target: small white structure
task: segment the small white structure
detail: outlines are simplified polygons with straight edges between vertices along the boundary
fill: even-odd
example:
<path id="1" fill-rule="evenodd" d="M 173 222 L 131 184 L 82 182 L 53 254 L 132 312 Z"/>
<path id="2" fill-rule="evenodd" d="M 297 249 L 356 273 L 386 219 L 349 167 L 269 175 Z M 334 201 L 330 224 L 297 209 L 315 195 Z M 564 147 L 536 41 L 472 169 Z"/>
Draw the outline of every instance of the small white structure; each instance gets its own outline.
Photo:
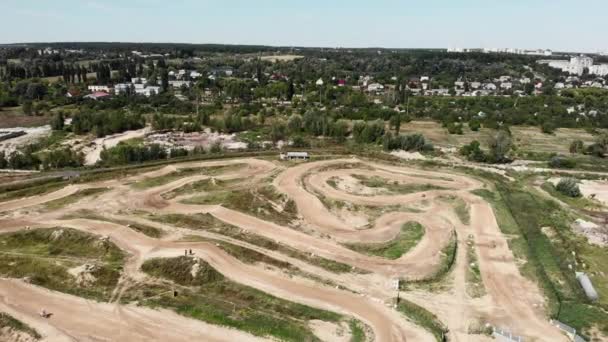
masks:
<path id="1" fill-rule="evenodd" d="M 88 90 L 92 92 L 103 92 L 110 93 L 112 88 L 108 86 L 104 85 L 90 85 L 89 87 L 88 85 Z"/>
<path id="2" fill-rule="evenodd" d="M 492 91 L 497 89 L 497 86 L 493 83 L 487 83 L 486 84 L 485 83 L 483 87 L 485 90 L 489 90 Z"/>
<path id="3" fill-rule="evenodd" d="M 384 90 L 384 86 L 382 84 L 378 83 L 373 83 L 368 85 L 367 90 L 370 92 L 377 92 L 382 91 Z"/>
<path id="4" fill-rule="evenodd" d="M 168 82 L 169 86 L 173 87 L 174 88 L 180 88 L 183 86 L 185 86 L 189 88 L 191 86 L 191 82 L 189 81 L 174 80 Z"/>
<path id="5" fill-rule="evenodd" d="M 160 92 L 160 87 L 156 86 L 147 86 L 149 87 L 141 88 L 137 88 L 136 86 L 135 92 L 136 94 L 143 95 L 147 97 L 161 93 Z"/>
<path id="6" fill-rule="evenodd" d="M 322 78 L 320 78 L 316 81 L 316 85 L 318 86 L 322 86 L 324 83 L 324 82 Z"/>
<path id="7" fill-rule="evenodd" d="M 598 294 L 594 288 L 591 281 L 587 275 L 585 273 L 581 272 L 576 272 L 576 278 L 583 289 L 587 297 L 592 301 L 597 301 L 599 298 Z"/>
<path id="8" fill-rule="evenodd" d="M 120 94 L 126 92 L 131 88 L 131 84 L 127 83 L 118 83 L 120 84 L 115 84 L 114 89 L 114 90 L 116 94 Z"/>
<path id="9" fill-rule="evenodd" d="M 507 90 L 512 89 L 513 85 L 511 82 L 504 82 L 500 84 L 500 87 L 503 89 Z"/>
<path id="10" fill-rule="evenodd" d="M 136 84 L 140 83 L 143 84 L 147 83 L 147 79 L 145 78 L 138 78 L 136 77 L 131 79 L 131 83 Z"/>
<path id="11" fill-rule="evenodd" d="M 310 158 L 308 153 L 306 152 L 288 152 L 286 153 L 281 153 L 280 155 L 280 159 L 283 160 L 307 160 Z"/>

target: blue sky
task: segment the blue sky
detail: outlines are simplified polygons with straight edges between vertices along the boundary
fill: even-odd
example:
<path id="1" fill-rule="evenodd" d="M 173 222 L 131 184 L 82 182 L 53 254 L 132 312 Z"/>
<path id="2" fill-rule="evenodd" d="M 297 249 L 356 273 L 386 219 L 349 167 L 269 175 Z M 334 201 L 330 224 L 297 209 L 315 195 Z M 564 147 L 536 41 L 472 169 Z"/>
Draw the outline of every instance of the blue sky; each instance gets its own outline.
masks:
<path id="1" fill-rule="evenodd" d="M 321 0 L 27 0 L 1 0 L 0 43 L 62 41 L 127 41 L 247 44 L 314 46 L 424 48 L 437 47 L 496 47 L 551 48 L 556 50 L 585 51 L 591 52 L 608 50 L 608 1 L 603 0 Z"/>

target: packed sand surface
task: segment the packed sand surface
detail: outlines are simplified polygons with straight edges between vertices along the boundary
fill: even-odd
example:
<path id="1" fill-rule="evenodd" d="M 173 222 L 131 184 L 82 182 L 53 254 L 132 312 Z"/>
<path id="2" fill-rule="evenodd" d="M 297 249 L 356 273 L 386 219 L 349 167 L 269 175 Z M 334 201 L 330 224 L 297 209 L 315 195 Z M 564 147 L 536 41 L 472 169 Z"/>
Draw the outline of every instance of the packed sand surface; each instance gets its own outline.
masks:
<path id="1" fill-rule="evenodd" d="M 181 256 L 186 248 L 231 280 L 287 300 L 339 313 L 359 320 L 369 327 L 375 341 L 435 341 L 429 332 L 393 308 L 395 279 L 416 280 L 433 276 L 441 265 L 445 248 L 454 241 L 458 246 L 455 261 L 445 281 L 445 289 L 438 292 L 421 288 L 402 292 L 400 296 L 429 310 L 449 329 L 450 341 L 482 341 L 491 339 L 483 335 L 471 335 L 468 328 L 475 322 L 506 328 L 527 340 L 548 341 L 566 341 L 565 337 L 549 323 L 543 308 L 543 297 L 536 285 L 521 275 L 505 236 L 501 233 L 490 205 L 469 191 L 485 186 L 482 182 L 466 175 L 438 170 L 428 171 L 406 166 L 385 164 L 354 158 L 327 160 L 296 164 L 248 158 L 174 164 L 152 171 L 120 179 L 71 185 L 51 193 L 0 203 L 0 233 L 18 231 L 28 227 L 44 228 L 65 227 L 107 237 L 130 255 L 121 274 L 122 279 L 141 280 L 147 278 L 140 269 L 144 261 L 152 258 Z M 144 340 L 167 341 L 246 341 L 263 339 L 243 332 L 190 319 L 166 310 L 155 310 L 116 302 L 100 303 L 30 285 L 20 280 L 1 279 L 0 284 L 0 311 L 6 311 L 38 330 L 47 341 L 125 341 Z M 211 179 L 215 182 L 237 180 L 245 189 L 265 181 L 280 194 L 293 201 L 297 212 L 297 223 L 283 224 L 218 204 L 188 204 L 183 201 L 193 194 L 166 199 L 162 195 L 193 183 Z M 287 246 L 300 252 L 346 264 L 353 268 L 352 272 L 334 273 L 295 257 L 212 232 L 178 227 L 150 220 L 150 215 L 182 214 L 187 215 L 208 213 L 222 222 Z M 220 240 L 244 247 L 296 266 L 303 271 L 327 279 L 329 284 L 294 276 L 256 264 L 245 264 L 211 242 L 186 242 L 177 240 L 192 235 Z M 413 248 L 395 259 L 357 252 L 348 244 L 386 244 L 399 237 L 403 224 L 418 221 L 424 228 L 424 234 Z M 465 275 L 468 267 L 464 245 L 471 240 L 478 258 L 485 295 L 479 298 L 471 298 L 466 291 Z M 435 188 L 404 193 L 370 190 L 354 180 L 353 176 L 374 176 L 401 184 L 431 184 Z M 348 341 L 351 335 L 348 325 L 311 320 L 307 325 L 323 341 Z M 166 234 L 161 238 L 152 238 L 121 224 L 77 216 L 84 209 L 112 219 L 126 219 L 162 229 Z M 233 166 L 216 175 L 190 173 L 180 178 L 168 178 L 165 183 L 144 188 L 132 185 L 155 178 L 174 175 L 178 170 Z M 93 198 L 85 197 L 54 211 L 44 210 L 44 203 L 72 195 L 80 190 L 101 187 L 109 189 Z M 365 220 L 360 222 L 339 214 L 327 203 L 347 203 L 362 210 L 355 213 Z M 464 201 L 469 214 L 469 222 L 462 222 L 451 203 L 457 199 Z M 54 313 L 50 319 L 40 318 L 37 313 L 43 306 Z M 86 268 L 71 270 L 86 281 Z M 343 180 L 333 187 L 331 180 Z"/>

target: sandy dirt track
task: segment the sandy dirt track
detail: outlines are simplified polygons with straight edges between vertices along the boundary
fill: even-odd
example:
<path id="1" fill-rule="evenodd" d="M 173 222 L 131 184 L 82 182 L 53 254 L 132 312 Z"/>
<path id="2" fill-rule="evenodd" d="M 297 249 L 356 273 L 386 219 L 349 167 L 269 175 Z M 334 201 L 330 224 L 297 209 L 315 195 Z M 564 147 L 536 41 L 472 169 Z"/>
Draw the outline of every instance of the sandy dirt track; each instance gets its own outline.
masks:
<path id="1" fill-rule="evenodd" d="M 257 341 L 261 339 L 236 330 L 219 327 L 195 320 L 186 318 L 168 310 L 155 310 L 129 305 L 117 305 L 106 303 L 99 303 L 33 286 L 17 280 L 0 279 L 0 311 L 19 312 L 17 316 L 34 326 L 50 341 L 99 341 L 103 340 L 120 341 L 190 341 L 203 339 L 207 341 Z M 41 308 L 52 309 L 53 316 L 49 319 L 42 319 L 38 314 Z"/>
<path id="2" fill-rule="evenodd" d="M 268 161 L 253 159 L 238 159 L 207 162 L 195 162 L 173 165 L 144 174 L 102 184 L 113 189 L 92 200 L 85 199 L 55 212 L 25 217 L 12 211 L 27 207 L 35 208 L 42 203 L 74 194 L 79 188 L 98 187 L 103 183 L 71 186 L 46 195 L 0 203 L 0 212 L 9 212 L 0 223 L 0 232 L 22 229 L 24 224 L 36 227 L 68 227 L 106 236 L 132 255 L 125 268 L 125 277 L 142 278 L 139 267 L 147 258 L 180 256 L 185 248 L 191 248 L 202 258 L 230 279 L 289 300 L 354 316 L 368 324 L 372 328 L 377 341 L 420 341 L 433 340 L 429 333 L 409 322 L 400 314 L 385 304 L 395 293 L 387 289 L 366 288 L 366 285 L 388 283 L 395 277 L 422 278 L 433 273 L 439 260 L 439 254 L 455 231 L 461 244 L 468 235 L 473 235 L 487 296 L 477 302 L 469 300 L 464 292 L 464 271 L 467 265 L 460 250 L 454 271 L 453 288 L 448 294 L 432 296 L 412 294 L 412 300 L 436 313 L 450 327 L 450 338 L 456 341 L 480 340 L 466 333 L 469 318 L 482 315 L 494 324 L 511 327 L 515 333 L 532 339 L 558 341 L 564 337 L 548 323 L 541 309 L 534 306 L 543 300 L 538 288 L 520 274 L 505 237 L 501 233 L 490 206 L 469 191 L 484 186 L 478 181 L 463 175 L 373 163 L 355 159 L 333 160 L 307 163 L 287 168 Z M 209 213 L 222 221 L 301 250 L 371 271 L 371 275 L 331 275 L 332 281 L 356 288 L 359 294 L 289 278 L 254 265 L 245 265 L 212 244 L 174 242 L 169 239 L 152 239 L 120 225 L 104 222 L 80 219 L 64 220 L 61 216 L 79 209 L 92 209 L 110 216 L 134 210 L 145 210 L 157 213 Z M 206 340 L 241 340 L 254 339 L 250 335 L 219 327 L 214 327 L 173 314 L 157 311 L 114 304 L 94 303 L 101 320 L 111 326 L 114 318 L 129 327 L 128 332 L 98 329 L 92 321 L 72 326 L 68 322 L 51 320 L 42 322 L 31 315 L 40 307 L 32 308 L 10 302 L 10 294 L 18 293 L 25 298 L 29 296 L 39 302 L 60 305 L 50 300 L 66 301 L 77 310 L 87 310 L 92 304 L 77 298 L 41 289 L 12 280 L 1 280 L 0 285 L 3 306 L 28 320 L 45 335 L 87 339 L 86 332 L 95 331 L 99 338 L 118 340 L 141 337 L 153 338 L 154 326 L 169 316 L 175 324 L 175 331 L 164 331 L 167 335 L 163 340 L 183 340 L 205 335 Z M 189 183 L 210 177 L 205 175 L 189 176 L 148 190 L 136 190 L 127 185 L 147 178 L 166 175 L 181 168 L 215 166 L 242 163 L 242 168 L 219 175 L 218 179 L 242 178 L 254 183 L 280 170 L 273 183 L 278 190 L 294 200 L 305 226 L 316 233 L 309 234 L 217 205 L 202 206 L 181 204 L 178 199 L 164 200 L 160 195 Z M 386 194 L 374 195 L 350 193 L 330 186 L 327 181 L 333 177 L 347 177 L 353 174 L 373 175 L 402 182 L 432 184 L 447 188 L 401 195 Z M 403 223 L 415 220 L 425 226 L 425 235 L 416 247 L 398 259 L 391 260 L 361 254 L 342 246 L 342 242 L 385 242 L 395 238 Z M 373 207 L 383 207 L 397 204 L 417 207 L 419 212 L 391 211 L 377 217 L 369 229 L 357 229 L 332 213 L 317 196 Z M 451 207 L 440 198 L 450 195 L 462 198 L 470 208 L 470 225 L 461 224 Z M 356 163 L 362 166 L 343 170 L 339 164 Z M 162 227 L 178 235 L 181 229 L 174 227 Z M 178 335 L 183 328 L 196 335 Z M 68 310 L 56 316 L 70 317 Z M 85 314 L 78 318 L 87 321 Z M 120 335 L 129 333 L 142 335 Z"/>

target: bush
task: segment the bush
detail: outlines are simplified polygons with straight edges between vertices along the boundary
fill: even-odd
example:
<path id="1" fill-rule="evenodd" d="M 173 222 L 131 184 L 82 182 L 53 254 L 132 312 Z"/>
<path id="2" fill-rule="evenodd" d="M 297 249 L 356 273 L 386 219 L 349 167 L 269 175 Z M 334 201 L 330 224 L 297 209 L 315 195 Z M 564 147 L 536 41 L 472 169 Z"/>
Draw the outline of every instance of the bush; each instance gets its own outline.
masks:
<path id="1" fill-rule="evenodd" d="M 560 180 L 556 186 L 556 190 L 565 195 L 571 197 L 580 197 L 581 193 L 578 184 L 576 180 L 571 178 L 565 178 Z"/>
<path id="2" fill-rule="evenodd" d="M 476 140 L 473 140 L 470 144 L 462 146 L 459 152 L 462 156 L 466 157 L 468 161 L 482 162 L 486 162 L 487 157 L 480 147 L 480 143 Z"/>
<path id="3" fill-rule="evenodd" d="M 557 155 L 559 156 L 554 156 L 550 159 L 549 164 L 550 167 L 555 168 L 560 168 L 571 169 L 575 167 L 576 165 L 576 161 L 572 159 L 561 156 Z"/>
<path id="4" fill-rule="evenodd" d="M 471 119 L 473 120 L 469 121 L 469 128 L 473 131 L 479 131 L 479 130 L 481 126 L 480 121 L 476 119 Z"/>
<path id="5" fill-rule="evenodd" d="M 575 140 L 570 144 L 569 151 L 571 153 L 576 153 L 580 154 L 584 153 L 585 149 L 585 147 L 583 141 L 579 140 Z"/>
<path id="6" fill-rule="evenodd" d="M 450 122 L 451 123 L 447 124 L 447 129 L 449 134 L 455 134 L 462 135 L 463 133 L 462 126 L 460 123 L 456 123 Z"/>
<path id="7" fill-rule="evenodd" d="M 556 128 L 555 124 L 553 122 L 549 121 L 546 121 L 541 124 L 541 132 L 545 134 L 552 134 L 555 132 Z"/>

